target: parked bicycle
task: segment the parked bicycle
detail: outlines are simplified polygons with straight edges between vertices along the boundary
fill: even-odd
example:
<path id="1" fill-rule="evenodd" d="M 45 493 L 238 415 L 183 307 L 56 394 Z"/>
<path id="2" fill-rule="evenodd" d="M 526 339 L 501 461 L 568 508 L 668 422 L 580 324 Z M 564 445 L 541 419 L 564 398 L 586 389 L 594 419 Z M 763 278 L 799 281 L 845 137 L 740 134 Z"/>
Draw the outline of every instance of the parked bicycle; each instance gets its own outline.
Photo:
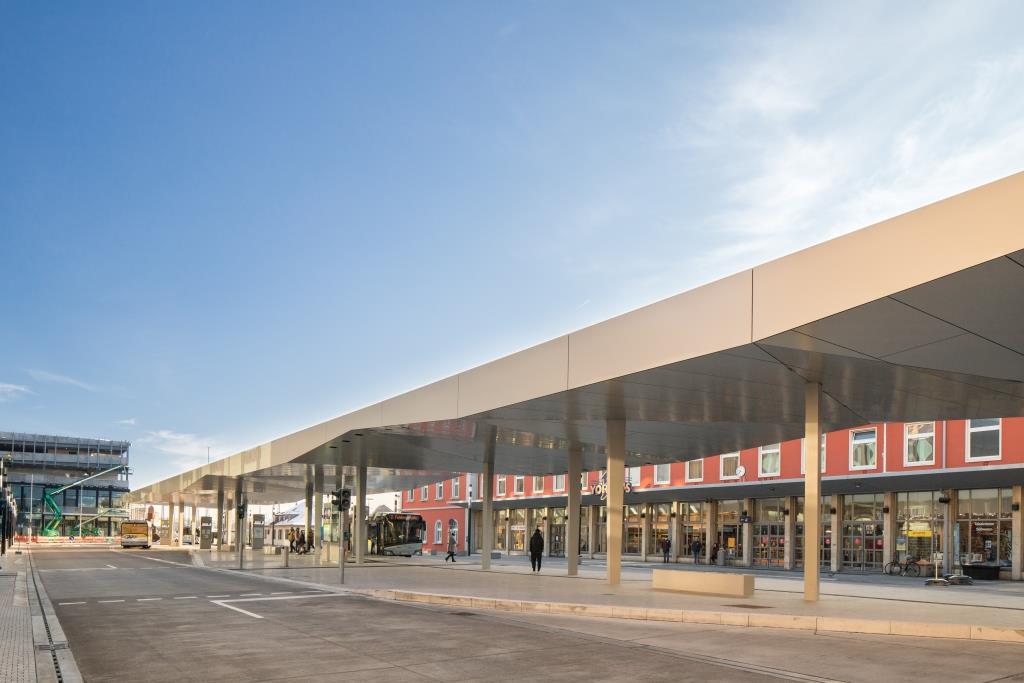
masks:
<path id="1" fill-rule="evenodd" d="M 908 556 L 902 563 L 896 560 L 891 561 L 884 566 L 883 571 L 886 574 L 896 576 L 905 576 L 920 577 L 920 566 L 918 562 L 918 558 Z"/>

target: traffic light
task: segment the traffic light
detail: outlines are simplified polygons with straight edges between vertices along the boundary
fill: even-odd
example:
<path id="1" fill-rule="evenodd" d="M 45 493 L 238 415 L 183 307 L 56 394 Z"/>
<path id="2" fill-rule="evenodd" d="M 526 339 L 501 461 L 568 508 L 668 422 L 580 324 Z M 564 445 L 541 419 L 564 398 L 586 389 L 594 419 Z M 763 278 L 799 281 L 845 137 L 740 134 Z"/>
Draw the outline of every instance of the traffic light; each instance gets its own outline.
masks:
<path id="1" fill-rule="evenodd" d="M 348 489 L 342 489 L 332 492 L 332 504 L 340 510 L 345 511 L 349 509 L 351 504 L 351 491 Z"/>

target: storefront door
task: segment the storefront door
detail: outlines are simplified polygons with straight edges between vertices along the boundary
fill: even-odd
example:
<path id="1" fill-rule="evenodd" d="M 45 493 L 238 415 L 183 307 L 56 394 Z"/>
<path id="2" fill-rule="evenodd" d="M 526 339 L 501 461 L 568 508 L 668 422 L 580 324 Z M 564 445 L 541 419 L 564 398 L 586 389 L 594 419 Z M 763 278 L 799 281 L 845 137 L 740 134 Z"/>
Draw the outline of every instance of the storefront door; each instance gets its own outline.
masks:
<path id="1" fill-rule="evenodd" d="M 842 552 L 842 567 L 847 570 L 868 572 L 881 570 L 882 566 L 883 544 L 883 525 L 879 522 L 848 522 L 843 525 Z"/>

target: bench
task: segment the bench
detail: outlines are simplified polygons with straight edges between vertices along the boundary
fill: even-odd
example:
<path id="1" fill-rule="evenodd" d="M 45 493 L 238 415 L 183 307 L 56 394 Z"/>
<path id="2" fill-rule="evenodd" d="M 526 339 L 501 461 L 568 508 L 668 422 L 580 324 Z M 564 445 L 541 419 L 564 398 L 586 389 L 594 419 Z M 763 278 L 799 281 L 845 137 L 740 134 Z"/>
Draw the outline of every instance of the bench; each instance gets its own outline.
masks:
<path id="1" fill-rule="evenodd" d="M 754 576 L 750 574 L 745 574 L 726 572 L 697 571 L 654 569 L 652 573 L 652 588 L 659 590 L 667 590 L 699 594 L 716 595 L 735 597 L 752 597 L 754 589 Z"/>

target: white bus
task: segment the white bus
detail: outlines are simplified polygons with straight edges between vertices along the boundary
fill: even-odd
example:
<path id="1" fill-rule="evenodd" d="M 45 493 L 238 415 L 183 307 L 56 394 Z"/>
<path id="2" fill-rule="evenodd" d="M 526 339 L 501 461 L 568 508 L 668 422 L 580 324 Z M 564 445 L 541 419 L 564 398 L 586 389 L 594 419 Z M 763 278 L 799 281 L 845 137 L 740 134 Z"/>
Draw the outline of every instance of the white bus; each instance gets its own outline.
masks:
<path id="1" fill-rule="evenodd" d="M 121 522 L 121 544 L 122 548 L 136 547 L 150 548 L 154 539 L 152 526 L 146 521 L 142 520 L 130 520 Z"/>

